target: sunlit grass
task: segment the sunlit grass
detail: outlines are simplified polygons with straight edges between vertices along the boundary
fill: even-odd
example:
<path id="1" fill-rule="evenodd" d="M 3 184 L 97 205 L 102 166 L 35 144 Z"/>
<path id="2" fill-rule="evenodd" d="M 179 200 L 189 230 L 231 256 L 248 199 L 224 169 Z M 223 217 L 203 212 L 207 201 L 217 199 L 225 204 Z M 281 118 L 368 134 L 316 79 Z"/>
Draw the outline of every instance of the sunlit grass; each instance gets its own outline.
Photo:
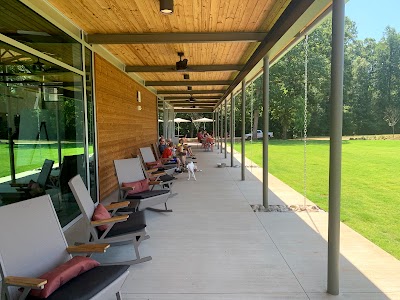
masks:
<path id="1" fill-rule="evenodd" d="M 54 144 L 31 144 L 15 145 L 14 150 L 14 157 L 16 173 L 33 170 L 42 166 L 45 158 L 46 159 L 54 160 L 57 164 L 58 160 L 58 146 L 55 142 Z M 11 174 L 10 169 L 9 149 L 8 144 L 0 144 L 0 177 L 8 176 Z M 84 150 L 82 144 L 76 143 L 67 143 L 62 145 L 62 156 L 78 154 L 83 154 Z"/>
<path id="2" fill-rule="evenodd" d="M 399 209 L 400 203 L 400 140 L 356 140 L 343 142 L 341 220 L 358 232 L 400 260 L 400 226 Z M 302 141 L 279 141 L 271 140 L 269 150 L 269 172 L 298 191 L 303 194 L 304 187 L 303 183 L 304 173 L 304 149 Z M 307 197 L 324 210 L 328 210 L 329 146 L 329 141 L 309 141 L 306 149 L 307 155 Z M 262 167 L 262 142 L 246 142 L 246 156 Z M 235 144 L 235 150 L 240 151 L 240 144 Z"/>

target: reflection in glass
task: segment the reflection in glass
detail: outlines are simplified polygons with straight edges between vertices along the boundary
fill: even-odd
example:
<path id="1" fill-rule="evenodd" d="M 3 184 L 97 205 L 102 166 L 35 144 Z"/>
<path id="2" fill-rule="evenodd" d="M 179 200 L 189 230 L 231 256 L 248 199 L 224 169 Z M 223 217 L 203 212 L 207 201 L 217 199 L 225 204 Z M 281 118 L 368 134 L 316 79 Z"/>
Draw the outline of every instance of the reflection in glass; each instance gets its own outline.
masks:
<path id="1" fill-rule="evenodd" d="M 86 166 L 84 156 L 84 146 L 85 136 L 82 76 L 76 74 L 6 44 L 0 42 L 0 206 L 44 194 L 50 194 L 63 227 L 80 213 L 67 183 L 70 178 L 79 173 L 86 182 Z M 45 179 L 44 184 L 39 184 L 39 175 L 43 175 L 41 169 L 45 170 L 48 165 L 46 160 L 54 162 L 50 173 Z M 22 187 L 22 183 L 30 183 L 30 187 Z"/>
<path id="2" fill-rule="evenodd" d="M 0 33 L 28 46 L 80 70 L 83 68 L 82 61 L 82 49 L 81 44 L 36 13 L 17 0 L 0 0 Z M 38 61 L 38 70 L 40 70 L 40 61 Z"/>

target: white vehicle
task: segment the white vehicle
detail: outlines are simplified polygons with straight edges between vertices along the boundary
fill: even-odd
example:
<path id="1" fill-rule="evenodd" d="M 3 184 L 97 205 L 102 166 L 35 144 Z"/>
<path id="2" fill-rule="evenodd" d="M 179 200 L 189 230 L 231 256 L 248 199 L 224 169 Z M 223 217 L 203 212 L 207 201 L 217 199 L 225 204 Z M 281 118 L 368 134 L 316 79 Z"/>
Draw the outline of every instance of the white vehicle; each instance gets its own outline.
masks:
<path id="1" fill-rule="evenodd" d="M 263 131 L 261 130 L 257 130 L 257 139 L 262 139 L 263 137 Z M 250 133 L 246 134 L 245 135 L 246 140 L 250 140 L 252 136 L 252 134 Z M 268 137 L 271 138 L 273 137 L 273 132 L 268 132 Z"/>

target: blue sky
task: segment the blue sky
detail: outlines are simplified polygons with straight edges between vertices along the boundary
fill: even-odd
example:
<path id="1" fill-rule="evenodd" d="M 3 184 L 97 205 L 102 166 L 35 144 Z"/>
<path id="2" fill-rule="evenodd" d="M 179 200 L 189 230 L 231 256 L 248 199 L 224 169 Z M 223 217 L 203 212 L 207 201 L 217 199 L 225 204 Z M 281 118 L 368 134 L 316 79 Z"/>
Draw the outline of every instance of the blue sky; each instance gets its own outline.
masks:
<path id="1" fill-rule="evenodd" d="M 349 0 L 346 5 L 345 11 L 347 16 L 357 24 L 358 39 L 364 39 L 368 37 L 375 38 L 376 40 L 380 40 L 386 27 L 390 26 L 395 28 L 397 32 L 400 32 L 400 19 L 399 15 L 400 9 L 400 0 Z"/>

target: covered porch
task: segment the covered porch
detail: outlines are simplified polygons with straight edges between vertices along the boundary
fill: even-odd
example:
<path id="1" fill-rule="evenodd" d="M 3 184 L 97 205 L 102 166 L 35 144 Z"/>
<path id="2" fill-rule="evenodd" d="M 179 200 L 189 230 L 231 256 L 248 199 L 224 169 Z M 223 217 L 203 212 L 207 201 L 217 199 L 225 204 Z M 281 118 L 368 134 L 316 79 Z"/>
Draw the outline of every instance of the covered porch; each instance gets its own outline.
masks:
<path id="1" fill-rule="evenodd" d="M 331 1 L 265 1 L 259 11 L 253 12 L 259 1 L 248 1 L 242 8 L 240 0 L 219 6 L 206 0 L 207 9 L 197 2 L 197 11 L 188 3 L 177 5 L 174 17 L 158 16 L 158 1 L 152 1 L 148 8 L 140 0 L 133 3 L 112 1 L 108 3 L 93 2 L 47 1 L 55 7 L 40 6 L 43 2 L 18 1 L 59 28 L 76 41 L 82 61 L 75 66 L 52 57 L 50 43 L 38 43 L 42 48 L 34 50 L 20 41 L 21 37 L 12 32 L 2 36 L 2 41 L 32 54 L 30 61 L 46 60 L 79 75 L 78 82 L 82 122 L 75 126 L 84 146 L 85 164 L 80 164 L 97 201 L 116 200 L 113 193 L 118 187 L 113 171 L 113 160 L 129 157 L 143 146 L 148 146 L 157 140 L 158 110 L 164 110 L 164 124 L 177 112 L 212 112 L 217 114 L 216 131 L 219 137 L 226 136 L 226 104 L 235 94 L 245 90 L 246 83 L 262 72 L 267 76 L 269 66 L 293 46 L 331 11 Z M 312 213 L 253 213 L 249 204 L 262 204 L 268 198 L 268 204 L 289 204 L 300 196 L 269 175 L 267 165 L 253 173 L 245 168 L 215 168 L 216 163 L 224 160 L 221 154 L 197 152 L 201 172 L 196 174 L 199 180 L 187 182 L 184 173 L 174 186 L 177 196 L 169 201 L 174 212 L 170 214 L 147 213 L 150 238 L 143 246 L 143 251 L 154 257 L 152 262 L 131 267 L 131 274 L 122 291 L 126 299 L 284 299 L 293 298 L 318 299 L 326 297 L 327 281 L 331 283 L 330 294 L 339 294 L 339 262 L 340 268 L 341 295 L 348 298 L 373 299 L 399 297 L 399 262 L 342 224 L 342 256 L 339 255 L 340 159 L 342 98 L 341 93 L 343 36 L 340 29 L 344 21 L 344 1 L 336 0 L 336 27 L 338 34 L 334 42 L 332 94 L 334 130 L 332 138 L 335 168 L 331 216 L 334 231 L 331 246 L 331 270 L 327 271 L 327 254 L 328 214 L 324 212 Z M 264 95 L 264 133 L 268 133 L 268 80 L 266 80 Z M 65 230 L 81 233 L 78 223 L 69 223 Z M 27 75 L 42 85 L 46 81 L 32 72 Z M 10 118 L 14 113 L 8 113 L 8 130 L 18 130 Z M 46 24 L 32 29 L 42 34 L 49 31 Z M 190 60 L 189 67 L 177 63 L 186 57 Z M 57 85 L 57 90 L 72 89 L 68 84 Z M 113 257 L 123 255 L 120 249 L 108 253 Z M 225 126 L 220 117 L 225 104 Z M 40 68 L 51 75 L 54 69 Z M 60 149 L 57 162 L 63 161 Z M 16 116 L 21 106 L 15 105 Z M 263 149 L 268 149 L 267 138 Z M 10 0 L 10 7 L 16 4 Z"/>
<path id="2" fill-rule="evenodd" d="M 246 181 L 241 181 L 241 168 L 216 168 L 217 163 L 224 162 L 230 166 L 230 159 L 217 151 L 206 152 L 194 146 L 200 172 L 196 173 L 197 181 L 187 181 L 187 173 L 179 174 L 173 190 L 179 194 L 168 201 L 173 213 L 165 214 L 146 211 L 150 239 L 141 245 L 142 254 L 153 256 L 152 261 L 130 267 L 129 276 L 122 289 L 123 299 L 179 300 L 207 299 L 329 299 L 398 299 L 400 295 L 400 262 L 396 259 L 345 225 L 341 224 L 340 286 L 341 290 L 339 296 L 335 297 L 326 293 L 328 212 L 253 212 L 249 204 L 262 204 L 262 168 L 246 168 Z M 273 176 L 269 175 L 269 196 L 271 205 L 297 205 L 302 203 L 304 197 Z M 110 259 L 122 258 L 132 252 L 121 247 L 109 250 Z M 234 165 L 239 165 L 240 155 L 235 154 Z M 247 160 L 246 165 L 252 165 Z"/>

